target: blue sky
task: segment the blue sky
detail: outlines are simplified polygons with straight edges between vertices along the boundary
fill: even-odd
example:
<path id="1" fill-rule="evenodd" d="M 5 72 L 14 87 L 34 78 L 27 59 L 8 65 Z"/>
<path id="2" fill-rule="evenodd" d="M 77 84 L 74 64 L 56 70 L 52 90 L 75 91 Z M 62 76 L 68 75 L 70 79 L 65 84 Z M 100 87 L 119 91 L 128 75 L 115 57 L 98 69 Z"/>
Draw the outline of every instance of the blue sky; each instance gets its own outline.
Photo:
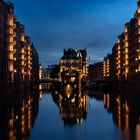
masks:
<path id="1" fill-rule="evenodd" d="M 113 46 L 117 40 L 117 36 L 122 32 L 124 28 L 124 24 L 132 18 L 137 7 L 137 0 L 13 0 L 15 7 L 15 14 L 20 22 L 25 25 L 27 35 L 29 35 L 34 43 L 38 52 L 40 56 L 40 60 L 44 67 L 48 67 L 46 65 L 58 63 L 60 57 L 62 56 L 64 48 L 69 48 L 82 49 L 87 48 L 87 52 L 91 59 L 91 63 L 97 62 L 102 60 L 105 55 L 110 52 Z"/>

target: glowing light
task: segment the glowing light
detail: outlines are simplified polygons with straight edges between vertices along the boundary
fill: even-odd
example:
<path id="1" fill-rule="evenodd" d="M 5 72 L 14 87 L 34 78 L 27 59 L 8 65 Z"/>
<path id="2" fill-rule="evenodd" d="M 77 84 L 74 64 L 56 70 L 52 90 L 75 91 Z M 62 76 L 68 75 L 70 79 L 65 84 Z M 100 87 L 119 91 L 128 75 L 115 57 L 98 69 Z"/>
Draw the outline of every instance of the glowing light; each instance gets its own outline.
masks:
<path id="1" fill-rule="evenodd" d="M 18 120 L 18 115 L 16 115 L 16 120 Z"/>
<path id="2" fill-rule="evenodd" d="M 74 82 L 75 81 L 75 77 L 72 77 L 71 80 L 71 82 Z"/>
<path id="3" fill-rule="evenodd" d="M 140 25 L 140 19 L 138 17 L 138 25 Z"/>
<path id="4" fill-rule="evenodd" d="M 79 118 L 77 118 L 77 124 L 79 124 L 80 120 L 79 122 Z"/>
<path id="5" fill-rule="evenodd" d="M 75 98 L 71 99 L 71 102 L 74 103 L 75 102 Z"/>

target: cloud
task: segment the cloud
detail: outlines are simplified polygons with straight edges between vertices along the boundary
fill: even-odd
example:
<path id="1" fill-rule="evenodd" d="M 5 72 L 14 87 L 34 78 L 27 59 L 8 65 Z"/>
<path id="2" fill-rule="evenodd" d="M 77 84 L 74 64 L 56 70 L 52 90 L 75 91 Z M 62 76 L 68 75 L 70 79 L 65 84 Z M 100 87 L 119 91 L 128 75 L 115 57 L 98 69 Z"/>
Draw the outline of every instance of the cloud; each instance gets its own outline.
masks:
<path id="1" fill-rule="evenodd" d="M 68 47 L 77 48 L 87 48 L 88 52 L 92 59 L 92 62 L 100 60 L 109 52 L 110 52 L 117 39 L 117 35 L 119 35 L 123 30 L 125 22 L 128 22 L 133 15 L 136 9 L 136 2 L 131 0 L 19 0 L 21 1 L 14 0 L 15 6 L 15 12 L 18 18 L 25 26 L 27 34 L 31 36 L 32 40 L 35 44 L 40 56 L 40 60 L 45 68 L 48 64 L 52 64 L 57 63 L 63 52 L 63 49 Z"/>

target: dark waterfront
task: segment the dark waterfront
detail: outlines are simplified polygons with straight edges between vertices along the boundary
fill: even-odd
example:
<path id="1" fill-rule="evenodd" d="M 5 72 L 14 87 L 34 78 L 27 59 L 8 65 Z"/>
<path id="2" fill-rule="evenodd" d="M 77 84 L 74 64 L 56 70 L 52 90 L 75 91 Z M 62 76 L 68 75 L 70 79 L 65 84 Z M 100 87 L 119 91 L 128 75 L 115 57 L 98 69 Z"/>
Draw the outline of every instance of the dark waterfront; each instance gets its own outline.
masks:
<path id="1" fill-rule="evenodd" d="M 20 139 L 29 140 L 49 139 L 52 140 L 58 139 L 67 140 L 94 140 L 92 139 L 101 140 L 139 140 L 140 138 L 140 108 L 139 110 L 140 101 L 137 95 L 130 97 L 129 96 L 125 97 L 125 92 L 120 90 L 119 93 L 116 91 L 112 93 L 99 92 L 95 92 L 90 91 L 90 96 L 93 96 L 89 98 L 89 91 L 85 90 L 79 91 L 79 93 L 75 92 L 73 97 L 73 95 L 69 97 L 59 93 L 60 89 L 56 89 L 52 91 L 27 91 L 23 93 L 20 93 L 20 95 L 4 101 L 0 105 L 0 140 L 22 140 Z"/>

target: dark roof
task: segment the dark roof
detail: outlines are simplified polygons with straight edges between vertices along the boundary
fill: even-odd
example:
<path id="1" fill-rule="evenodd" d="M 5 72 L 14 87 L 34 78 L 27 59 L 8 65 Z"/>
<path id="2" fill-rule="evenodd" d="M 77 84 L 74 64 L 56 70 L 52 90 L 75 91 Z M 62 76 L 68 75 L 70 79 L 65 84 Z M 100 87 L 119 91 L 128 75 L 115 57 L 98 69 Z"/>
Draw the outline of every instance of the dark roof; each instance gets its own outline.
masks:
<path id="1" fill-rule="evenodd" d="M 85 60 L 87 56 L 87 54 L 86 50 L 75 50 L 71 48 L 66 49 L 68 50 L 64 49 L 64 53 L 61 59 L 69 59 L 67 60 L 72 59 L 81 59 Z"/>

